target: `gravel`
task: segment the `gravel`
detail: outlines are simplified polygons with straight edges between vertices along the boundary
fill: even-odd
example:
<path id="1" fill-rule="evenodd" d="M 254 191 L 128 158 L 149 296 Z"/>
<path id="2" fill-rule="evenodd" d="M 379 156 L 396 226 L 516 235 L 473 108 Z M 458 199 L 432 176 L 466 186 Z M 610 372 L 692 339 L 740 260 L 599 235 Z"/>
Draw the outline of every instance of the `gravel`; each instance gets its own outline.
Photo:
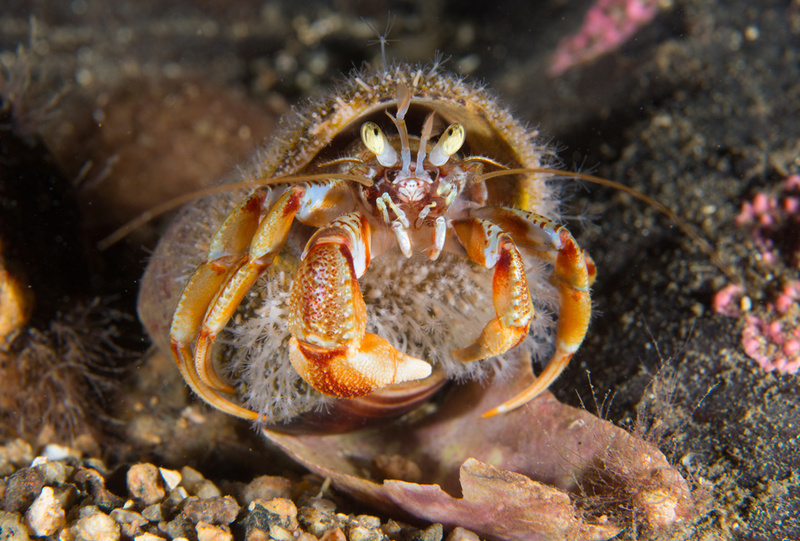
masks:
<path id="1" fill-rule="evenodd" d="M 186 539 L 190 541 L 224 541 L 233 539 L 291 541 L 337 540 L 348 541 L 440 541 L 445 538 L 442 525 L 436 524 L 423 529 L 370 515 L 345 512 L 349 501 L 325 486 L 324 480 L 309 475 L 292 479 L 280 476 L 258 476 L 246 483 L 229 483 L 222 489 L 193 468 L 185 467 L 179 472 L 150 463 L 139 463 L 128 466 L 126 471 L 108 471 L 99 459 L 64 453 L 56 461 L 43 456 L 33 457 L 30 445 L 20 439 L 0 447 L 0 462 L 15 468 L 0 481 L 0 502 L 5 510 L 0 513 L 0 539 L 7 541 L 50 536 L 65 541 L 115 541 L 121 539 L 152 541 L 159 539 Z M 446 541 L 470 541 L 479 538 L 473 533 L 458 527 L 446 537 Z M 114 492 L 107 489 L 106 484 L 114 485 Z"/>

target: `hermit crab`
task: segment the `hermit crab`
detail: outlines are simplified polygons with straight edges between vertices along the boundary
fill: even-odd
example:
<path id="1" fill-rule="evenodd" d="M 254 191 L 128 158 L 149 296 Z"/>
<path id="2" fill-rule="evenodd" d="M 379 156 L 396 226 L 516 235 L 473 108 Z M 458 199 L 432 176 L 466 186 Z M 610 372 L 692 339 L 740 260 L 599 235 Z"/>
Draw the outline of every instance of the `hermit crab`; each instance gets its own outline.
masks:
<path id="1" fill-rule="evenodd" d="M 282 131 L 240 176 L 255 188 L 231 190 L 195 203 L 181 215 L 161 241 L 144 276 L 140 297 L 140 316 L 156 341 L 173 355 L 187 384 L 205 401 L 228 414 L 291 427 L 297 418 L 330 417 L 337 411 L 372 411 L 378 417 L 402 414 L 429 397 L 446 380 L 503 376 L 504 353 L 525 347 L 536 357 L 550 356 L 545 369 L 531 385 L 486 412 L 487 417 L 520 407 L 541 392 L 560 374 L 584 338 L 592 310 L 589 290 L 595 275 L 594 264 L 559 220 L 558 196 L 544 169 L 551 154 L 484 89 L 442 71 L 437 63 L 426 67 L 402 65 L 356 73 L 328 97 L 291 112 L 283 121 Z"/>
<path id="2" fill-rule="evenodd" d="M 562 404 L 544 389 L 560 374 L 585 337 L 590 317 L 594 264 L 562 224 L 550 151 L 481 88 L 445 72 L 438 63 L 423 68 L 401 64 L 356 72 L 330 94 L 288 114 L 273 142 L 228 182 L 185 208 L 162 237 L 142 280 L 138 314 L 161 351 L 173 356 L 187 384 L 205 401 L 224 412 L 255 421 L 267 438 L 303 465 L 352 496 L 396 516 L 470 528 L 488 539 L 607 539 L 619 533 L 635 515 L 654 529 L 668 528 L 695 515 L 688 485 L 656 448 L 586 411 Z M 532 359 L 547 362 L 543 371 L 534 378 Z M 438 391 L 451 380 L 450 392 Z"/>

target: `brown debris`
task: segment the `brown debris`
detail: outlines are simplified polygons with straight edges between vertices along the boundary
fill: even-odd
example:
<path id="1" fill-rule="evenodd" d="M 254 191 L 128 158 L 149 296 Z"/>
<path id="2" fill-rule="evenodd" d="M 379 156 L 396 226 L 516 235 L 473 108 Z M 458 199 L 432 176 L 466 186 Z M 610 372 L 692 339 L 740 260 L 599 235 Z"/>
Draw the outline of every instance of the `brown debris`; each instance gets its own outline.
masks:
<path id="1" fill-rule="evenodd" d="M 292 436 L 265 430 L 267 436 L 300 462 L 322 477 L 330 478 L 336 487 L 383 511 L 442 524 L 447 528 L 461 526 L 489 539 L 539 541 L 579 539 L 608 539 L 623 530 L 634 516 L 653 529 L 665 528 L 691 520 L 695 513 L 689 486 L 655 447 L 617 427 L 586 412 L 560 403 L 548 392 L 516 411 L 484 420 L 479 416 L 533 377 L 528 367 L 520 377 L 483 388 L 478 383 L 457 387 L 436 413 L 416 424 L 395 426 L 392 430 L 368 430 L 346 435 Z M 424 474 L 419 484 L 388 479 L 381 484 L 364 478 L 358 464 L 389 451 L 416 463 Z M 602 499 L 604 506 L 592 508 L 581 503 L 586 494 L 602 491 L 614 497 Z"/>
<path id="2" fill-rule="evenodd" d="M 135 78 L 122 82 L 114 88 L 97 96 L 93 115 L 104 118 L 101 127 L 95 126 L 79 148 L 62 158 L 79 161 L 68 166 L 76 172 L 87 164 L 91 165 L 82 197 L 89 229 L 101 228 L 106 232 L 160 203 L 199 188 L 210 186 L 230 172 L 232 164 L 247 157 L 252 150 L 272 129 L 274 118 L 238 90 L 216 86 L 200 80 L 179 80 Z M 115 212 L 91 212 L 96 205 L 110 206 Z"/>

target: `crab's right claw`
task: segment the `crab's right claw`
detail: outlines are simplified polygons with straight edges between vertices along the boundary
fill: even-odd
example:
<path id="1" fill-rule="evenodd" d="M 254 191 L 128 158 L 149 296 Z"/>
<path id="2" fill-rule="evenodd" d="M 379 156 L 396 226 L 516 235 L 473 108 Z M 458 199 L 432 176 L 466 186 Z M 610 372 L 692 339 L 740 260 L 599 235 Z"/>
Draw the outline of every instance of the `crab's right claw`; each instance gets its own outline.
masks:
<path id="1" fill-rule="evenodd" d="M 366 308 L 357 280 L 365 271 L 370 261 L 370 225 L 361 214 L 353 213 L 341 217 L 316 233 L 309 241 L 292 287 L 289 318 L 290 344 L 290 359 L 295 370 L 312 386 L 323 393 L 340 398 L 353 398 L 367 395 L 390 384 L 426 378 L 432 371 L 428 363 L 401 353 L 382 338 L 366 332 Z"/>
<path id="2" fill-rule="evenodd" d="M 474 224 L 485 220 L 497 227 L 512 239 L 514 244 L 525 252 L 553 263 L 554 268 L 551 280 L 558 290 L 560 302 L 559 316 L 556 331 L 556 350 L 544 370 L 533 383 L 516 396 L 484 414 L 486 418 L 515 409 L 527 403 L 547 388 L 561 374 L 584 339 L 591 317 L 591 303 L 590 288 L 596 276 L 596 269 L 593 261 L 579 246 L 567 228 L 543 216 L 516 208 L 500 207 L 484 207 L 469 212 Z M 522 287 L 516 287 L 517 291 L 522 291 Z"/>

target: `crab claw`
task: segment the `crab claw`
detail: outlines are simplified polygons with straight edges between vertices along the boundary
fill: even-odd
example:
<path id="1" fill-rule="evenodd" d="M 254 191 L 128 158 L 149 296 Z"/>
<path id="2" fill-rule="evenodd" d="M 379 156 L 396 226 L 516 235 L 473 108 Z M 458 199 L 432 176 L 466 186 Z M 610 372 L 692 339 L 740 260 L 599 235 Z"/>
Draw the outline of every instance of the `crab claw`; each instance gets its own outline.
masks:
<path id="1" fill-rule="evenodd" d="M 365 271 L 370 261 L 370 226 L 362 215 L 354 213 L 339 218 L 313 236 L 308 243 L 292 287 L 290 302 L 289 329 L 292 335 L 289 346 L 291 363 L 304 380 L 322 393 L 341 398 L 354 398 L 367 395 L 390 384 L 425 378 L 431 373 L 431 366 L 427 363 L 399 352 L 385 340 L 366 331 L 366 308 L 357 280 Z"/>
<path id="2" fill-rule="evenodd" d="M 494 269 L 493 284 L 493 302 L 497 316 L 486 325 L 478 339 L 468 347 L 452 351 L 453 357 L 462 362 L 471 362 L 502 354 L 520 344 L 527 335 L 534 311 L 525 274 L 525 269 L 522 258 L 511 237 L 499 227 L 486 220 L 477 219 L 454 223 L 455 231 L 471 259 L 487 268 Z"/>
<path id="3" fill-rule="evenodd" d="M 360 343 L 355 343 L 348 347 L 330 349 L 301 342 L 296 338 L 290 338 L 290 359 L 295 370 L 312 386 L 323 393 L 341 398 L 355 398 L 367 395 L 387 385 L 425 378 L 431 374 L 431 366 L 425 362 L 406 355 L 398 351 L 385 340 L 371 333 L 366 333 Z"/>
<path id="4" fill-rule="evenodd" d="M 551 279 L 558 291 L 561 304 L 555 338 L 556 349 L 546 367 L 530 385 L 516 396 L 482 415 L 488 417 L 511 411 L 522 406 L 540 394 L 561 374 L 581 344 L 587 331 L 591 315 L 591 300 L 590 289 L 596 275 L 596 268 L 590 256 L 579 247 L 571 233 L 564 227 L 545 217 L 517 209 L 497 207 L 488 207 L 474 212 L 476 217 L 488 219 L 510 235 L 516 245 L 546 261 L 552 261 L 554 267 Z"/>

